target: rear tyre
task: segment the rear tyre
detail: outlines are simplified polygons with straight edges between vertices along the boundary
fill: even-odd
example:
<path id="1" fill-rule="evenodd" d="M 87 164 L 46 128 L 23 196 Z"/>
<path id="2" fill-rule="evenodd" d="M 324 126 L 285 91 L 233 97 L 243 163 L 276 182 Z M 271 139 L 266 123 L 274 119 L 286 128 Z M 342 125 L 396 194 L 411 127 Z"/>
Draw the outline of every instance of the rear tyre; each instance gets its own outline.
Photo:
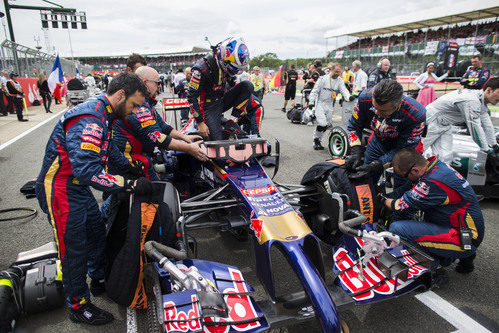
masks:
<path id="1" fill-rule="evenodd" d="M 161 301 L 161 289 L 159 279 L 153 264 L 148 264 L 145 268 L 145 286 L 146 290 L 147 302 L 148 306 L 146 311 L 147 317 L 147 333 L 159 333 L 163 332 L 162 326 L 159 322 L 163 322 L 162 314 L 163 310 L 157 307 L 162 304 Z"/>
<path id="2" fill-rule="evenodd" d="M 334 158 L 343 158 L 350 153 L 350 146 L 348 138 L 348 133 L 341 127 L 338 126 L 331 129 L 329 138 L 328 143 L 328 148 L 330 155 Z"/>

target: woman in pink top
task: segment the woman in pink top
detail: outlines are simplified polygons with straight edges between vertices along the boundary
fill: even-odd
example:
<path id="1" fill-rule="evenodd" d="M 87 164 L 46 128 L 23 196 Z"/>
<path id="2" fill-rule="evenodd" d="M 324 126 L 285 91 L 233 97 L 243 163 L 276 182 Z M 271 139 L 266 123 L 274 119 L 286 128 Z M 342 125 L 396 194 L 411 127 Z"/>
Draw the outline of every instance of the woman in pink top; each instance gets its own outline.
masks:
<path id="1" fill-rule="evenodd" d="M 434 73 L 435 66 L 433 62 L 431 62 L 426 65 L 426 72 L 422 73 L 420 76 L 415 79 L 414 84 L 420 89 L 419 93 L 417 97 L 417 101 L 421 103 L 424 107 L 431 103 L 436 99 L 436 95 L 435 91 L 433 87 L 435 83 L 440 81 L 446 78 L 450 72 L 449 69 L 446 73 L 439 77 L 437 77 Z"/>

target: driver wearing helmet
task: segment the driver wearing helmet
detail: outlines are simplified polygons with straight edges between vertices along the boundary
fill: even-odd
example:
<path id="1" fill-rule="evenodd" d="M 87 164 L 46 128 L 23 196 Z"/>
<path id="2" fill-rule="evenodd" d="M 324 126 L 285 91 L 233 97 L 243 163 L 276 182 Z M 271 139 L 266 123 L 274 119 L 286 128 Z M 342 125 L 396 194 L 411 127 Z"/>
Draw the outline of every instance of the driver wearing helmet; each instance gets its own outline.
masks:
<path id="1" fill-rule="evenodd" d="M 245 43 L 242 38 L 228 38 L 217 45 L 212 53 L 197 61 L 192 68 L 192 77 L 188 85 L 187 97 L 191 111 L 197 123 L 199 132 L 202 136 L 211 140 L 222 140 L 222 125 L 221 120 L 224 111 L 234 107 L 233 115 L 239 116 L 252 113 L 251 106 L 248 102 L 252 99 L 252 95 L 254 90 L 253 85 L 250 81 L 245 81 L 235 84 L 235 75 L 249 64 L 249 53 Z"/>

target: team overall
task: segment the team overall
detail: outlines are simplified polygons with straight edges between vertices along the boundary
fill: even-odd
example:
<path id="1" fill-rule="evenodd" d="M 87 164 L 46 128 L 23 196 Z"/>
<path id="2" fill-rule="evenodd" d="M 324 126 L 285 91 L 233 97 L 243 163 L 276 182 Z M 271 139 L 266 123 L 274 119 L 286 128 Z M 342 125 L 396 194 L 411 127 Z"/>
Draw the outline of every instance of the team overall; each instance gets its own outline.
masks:
<path id="1" fill-rule="evenodd" d="M 451 263 L 454 259 L 470 257 L 483 240 L 484 232 L 484 219 L 474 191 L 466 179 L 456 171 L 435 157 L 428 158 L 429 164 L 425 173 L 414 186 L 395 202 L 396 213 L 402 218 L 390 225 L 389 230 L 394 233 L 414 243 L 439 260 L 440 264 Z M 472 236 L 472 249 L 466 251 L 461 248 L 460 228 L 470 229 Z M 415 221 L 411 218 L 416 210 L 424 211 L 424 221 Z"/>
<path id="2" fill-rule="evenodd" d="M 114 111 L 106 96 L 102 94 L 81 104 L 64 114 L 55 127 L 48 142 L 42 167 L 35 187 L 40 206 L 47 215 L 52 226 L 59 251 L 59 256 L 62 264 L 63 282 L 68 305 L 76 309 L 87 302 L 90 296 L 86 281 L 87 271 L 91 279 L 104 279 L 105 261 L 104 251 L 106 230 L 96 201 L 90 189 L 91 186 L 101 191 L 116 191 L 123 188 L 124 180 L 122 176 L 114 176 L 105 171 L 108 159 L 113 160 L 118 168 L 125 169 L 130 163 L 111 143 L 111 127 L 116 118 Z"/>

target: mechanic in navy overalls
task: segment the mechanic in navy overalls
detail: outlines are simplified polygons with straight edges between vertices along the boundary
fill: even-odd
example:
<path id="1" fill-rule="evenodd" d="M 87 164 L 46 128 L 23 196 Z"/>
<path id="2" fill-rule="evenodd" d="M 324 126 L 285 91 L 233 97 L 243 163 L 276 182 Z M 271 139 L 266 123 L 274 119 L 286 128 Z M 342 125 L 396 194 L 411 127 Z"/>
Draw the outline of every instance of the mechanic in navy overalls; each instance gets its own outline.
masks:
<path id="1" fill-rule="evenodd" d="M 474 270 L 473 260 L 477 248 L 482 241 L 484 234 L 484 221 L 481 209 L 474 191 L 466 179 L 451 167 L 434 157 L 426 159 L 414 149 L 406 148 L 399 151 L 395 156 L 392 163 L 395 173 L 411 181 L 414 186 L 397 199 L 386 199 L 385 205 L 396 213 L 397 218 L 390 225 L 389 230 L 416 245 L 431 255 L 443 266 L 449 265 L 456 259 L 461 259 L 455 270 L 461 273 L 468 273 Z M 424 213 L 424 221 L 414 221 L 414 214 L 417 209 Z"/>
<path id="2" fill-rule="evenodd" d="M 248 102 L 253 99 L 252 95 L 254 90 L 253 84 L 249 81 L 242 81 L 236 85 L 234 81 L 236 74 L 247 66 L 249 61 L 249 53 L 246 45 L 242 39 L 231 37 L 218 44 L 213 53 L 206 56 L 196 62 L 192 69 L 192 77 L 190 81 L 187 96 L 191 112 L 195 119 L 201 136 L 210 140 L 222 140 L 222 120 L 223 112 L 234 107 L 233 116 L 240 117 L 247 114 L 250 118 L 255 117 L 255 111 Z"/>
<path id="3" fill-rule="evenodd" d="M 106 169 L 108 160 L 112 160 L 121 170 L 134 174 L 139 172 L 111 143 L 112 135 L 111 126 L 117 118 L 123 119 L 136 111 L 143 102 L 147 91 L 143 83 L 136 74 L 123 73 L 116 76 L 109 85 L 107 93 L 90 99 L 65 113 L 56 125 L 48 141 L 41 171 L 37 179 L 35 190 L 41 208 L 46 213 L 53 228 L 62 267 L 62 280 L 72 321 L 95 325 L 105 324 L 113 320 L 113 315 L 97 307 L 90 302 L 90 294 L 86 279 L 88 274 L 92 280 L 90 290 L 94 296 L 104 292 L 105 259 L 104 254 L 106 231 L 97 202 L 92 193 L 90 187 L 106 192 L 114 192 L 135 186 L 135 190 L 147 191 L 147 187 L 152 188 L 150 182 L 143 178 L 134 183 L 120 176 L 109 174 Z"/>
<path id="4" fill-rule="evenodd" d="M 154 108 L 157 102 L 155 98 L 159 93 L 159 75 L 157 71 L 151 67 L 147 66 L 141 66 L 135 72 L 144 83 L 147 89 L 147 95 L 142 105 L 138 108 L 137 113 L 131 115 L 125 119 L 120 119 L 115 122 L 113 126 L 113 142 L 129 161 L 142 161 L 144 175 L 151 180 L 160 180 L 155 172 L 152 165 L 151 156 L 156 146 L 161 149 L 168 150 L 184 151 L 188 153 L 202 161 L 208 160 L 205 154 L 199 147 L 199 142 L 194 142 L 195 139 L 200 137 L 196 135 L 185 135 L 174 129 L 164 121 Z M 110 169 L 114 170 L 114 164 Z"/>
<path id="5" fill-rule="evenodd" d="M 472 65 L 467 70 L 460 81 L 460 83 L 464 88 L 471 89 L 477 89 L 477 90 L 481 89 L 485 83 L 490 77 L 490 71 L 486 68 L 482 66 L 481 55 L 477 55 L 472 58 Z"/>
<path id="6" fill-rule="evenodd" d="M 372 89 L 367 89 L 360 94 L 347 128 L 349 132 L 349 139 L 351 147 L 351 154 L 347 159 L 346 165 L 349 170 L 368 171 L 376 182 L 382 174 L 384 169 L 388 168 L 396 152 L 405 147 L 416 148 L 422 152 L 421 136 L 425 127 L 426 110 L 421 104 L 411 97 L 403 95 L 402 85 L 395 80 L 383 79 Z M 373 130 L 365 151 L 364 162 L 362 163 L 362 149 L 361 142 L 363 128 L 369 128 Z M 405 181 L 395 174 L 394 181 L 394 193 Z"/>

